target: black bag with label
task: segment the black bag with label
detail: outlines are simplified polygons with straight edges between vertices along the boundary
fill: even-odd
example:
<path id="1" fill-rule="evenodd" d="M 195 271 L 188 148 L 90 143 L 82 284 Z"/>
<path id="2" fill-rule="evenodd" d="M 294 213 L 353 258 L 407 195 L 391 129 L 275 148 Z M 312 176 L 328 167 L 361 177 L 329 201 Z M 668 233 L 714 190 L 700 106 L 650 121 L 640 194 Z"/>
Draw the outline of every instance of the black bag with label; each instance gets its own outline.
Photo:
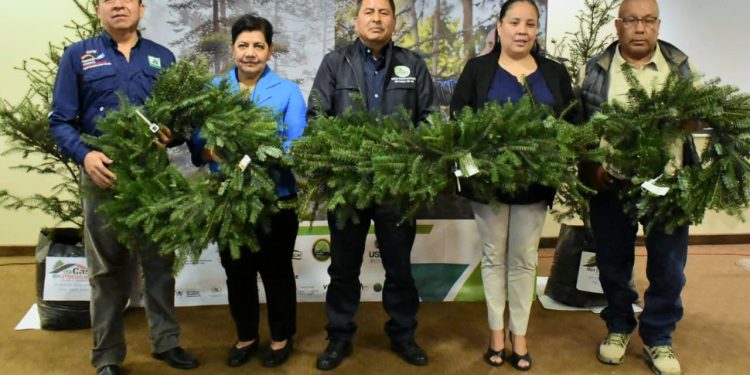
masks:
<path id="1" fill-rule="evenodd" d="M 53 228 L 40 231 L 39 239 L 36 250 L 36 287 L 37 303 L 42 329 L 49 330 L 69 330 L 90 328 L 90 301 L 45 301 L 43 297 L 45 285 L 46 261 L 48 256 L 59 257 L 85 257 L 85 252 L 81 244 L 81 236 L 78 229 L 72 228 Z"/>
<path id="2" fill-rule="evenodd" d="M 593 236 L 589 227 L 581 226 L 575 226 L 562 224 L 560 229 L 549 279 L 545 289 L 545 294 L 558 302 L 575 307 L 583 307 L 602 306 L 608 304 L 603 294 L 581 291 L 576 288 L 582 252 L 586 251 L 595 253 L 596 249 Z"/>

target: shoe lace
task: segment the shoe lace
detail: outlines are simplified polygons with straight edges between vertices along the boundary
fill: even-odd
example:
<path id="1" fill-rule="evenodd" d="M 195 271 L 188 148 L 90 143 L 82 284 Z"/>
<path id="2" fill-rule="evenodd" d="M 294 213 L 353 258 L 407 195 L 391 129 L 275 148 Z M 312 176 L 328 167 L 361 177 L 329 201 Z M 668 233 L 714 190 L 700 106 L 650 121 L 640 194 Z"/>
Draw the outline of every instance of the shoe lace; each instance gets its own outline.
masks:
<path id="1" fill-rule="evenodd" d="M 628 336 L 624 334 L 615 333 L 607 336 L 605 340 L 605 345 L 616 345 L 622 347 L 623 347 L 627 346 L 628 338 Z"/>
<path id="2" fill-rule="evenodd" d="M 656 359 L 661 358 L 675 359 L 676 358 L 674 353 L 671 347 L 669 346 L 659 346 L 651 348 L 651 354 L 652 358 Z"/>

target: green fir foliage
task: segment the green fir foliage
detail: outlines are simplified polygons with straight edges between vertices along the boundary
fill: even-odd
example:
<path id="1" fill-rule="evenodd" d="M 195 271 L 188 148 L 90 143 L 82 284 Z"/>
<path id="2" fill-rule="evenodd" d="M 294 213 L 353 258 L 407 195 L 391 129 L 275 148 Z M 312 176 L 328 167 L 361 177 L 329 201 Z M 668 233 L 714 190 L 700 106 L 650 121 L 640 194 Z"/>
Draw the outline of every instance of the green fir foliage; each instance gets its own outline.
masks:
<path id="1" fill-rule="evenodd" d="M 592 118 L 592 123 L 605 141 L 612 146 L 605 149 L 607 163 L 629 178 L 631 183 L 623 192 L 627 212 L 636 220 L 645 221 L 647 232 L 658 224 L 670 233 L 677 225 L 698 224 L 702 221 L 706 210 L 722 211 L 741 218 L 742 210 L 750 205 L 750 189 L 748 183 L 750 176 L 750 142 L 750 95 L 740 93 L 737 88 L 720 84 L 718 79 L 698 83 L 697 77 L 680 77 L 676 74 L 670 75 L 664 85 L 650 92 L 640 86 L 631 69 L 625 68 L 625 73 L 631 86 L 626 103 L 616 103 L 603 106 L 602 112 Z M 692 137 L 691 130 L 682 125 L 695 120 L 700 121 L 710 127 L 708 144 L 701 154 L 699 165 L 683 167 L 674 150 Z M 658 196 L 641 188 L 642 183 L 657 178 L 655 185 L 671 189 L 665 196 Z"/>
<path id="2" fill-rule="evenodd" d="M 33 163 L 29 162 L 12 167 L 26 172 L 43 176 L 55 176 L 61 181 L 54 185 L 47 194 L 34 194 L 30 196 L 17 195 L 0 187 L 0 202 L 5 208 L 16 209 L 38 210 L 54 218 L 59 223 L 71 223 L 80 229 L 83 225 L 83 221 L 78 184 L 80 178 L 78 165 L 58 148 L 50 132 L 47 117 L 51 110 L 53 90 L 59 62 L 64 46 L 71 44 L 74 40 L 66 40 L 57 44 L 49 43 L 47 50 L 42 57 L 34 57 L 24 61 L 19 70 L 24 72 L 29 83 L 29 91 L 17 105 L 0 98 L 0 135 L 7 143 L 8 147 L 0 155 L 18 154 L 26 161 L 29 157 L 34 157 Z M 95 14 L 96 0 L 73 0 L 74 5 L 80 10 L 83 22 L 72 21 L 67 27 L 76 33 L 76 40 L 90 38 L 101 32 L 101 26 Z"/>
<path id="3" fill-rule="evenodd" d="M 469 179 L 477 198 L 487 201 L 493 200 L 498 190 L 511 194 L 522 192 L 535 183 L 556 188 L 560 194 L 559 199 L 569 205 L 583 205 L 587 190 L 576 178 L 575 164 L 580 153 L 588 153 L 585 147 L 596 139 L 591 126 L 575 126 L 554 117 L 549 109 L 526 97 L 516 104 L 489 104 L 475 114 L 469 108 L 458 114 L 455 121 L 446 120 L 439 112 L 431 115 L 427 122 L 414 127 L 405 113 L 389 116 L 373 116 L 364 111 L 348 111 L 336 117 L 320 116 L 311 121 L 303 138 L 294 143 L 295 171 L 305 179 L 302 208 L 322 206 L 330 210 L 337 209 L 339 225 L 354 216 L 354 210 L 385 203 L 402 206 L 406 213 L 405 219 L 411 219 L 421 206 L 434 204 L 439 194 L 453 191 Z"/>
<path id="4" fill-rule="evenodd" d="M 155 83 L 153 94 L 143 107 L 136 107 L 122 100 L 119 110 L 111 111 L 97 124 L 104 136 L 86 138 L 87 142 L 100 149 L 114 161 L 110 168 L 118 177 L 112 190 L 84 192 L 88 194 L 99 194 L 104 200 L 98 210 L 106 215 L 119 240 L 133 248 L 156 246 L 162 254 L 176 254 L 175 270 L 179 270 L 188 259 L 197 260 L 204 248 L 215 241 L 221 249 L 229 249 L 235 258 L 240 256 L 240 248 L 246 247 L 255 252 L 258 248 L 255 229 L 265 227 L 264 220 L 277 209 L 275 188 L 270 169 L 282 167 L 283 155 L 277 122 L 269 110 L 252 106 L 246 92 L 232 92 L 227 81 L 213 86 L 205 61 L 186 59 L 166 70 Z M 157 137 L 136 111 L 140 111 L 151 122 L 158 118 L 160 125 L 170 124 L 175 127 L 175 134 L 191 135 L 195 127 L 200 127 L 202 136 L 221 159 L 219 173 L 188 181 L 169 161 L 166 151 L 155 144 Z M 243 171 L 237 166 L 246 153 L 251 160 Z"/>

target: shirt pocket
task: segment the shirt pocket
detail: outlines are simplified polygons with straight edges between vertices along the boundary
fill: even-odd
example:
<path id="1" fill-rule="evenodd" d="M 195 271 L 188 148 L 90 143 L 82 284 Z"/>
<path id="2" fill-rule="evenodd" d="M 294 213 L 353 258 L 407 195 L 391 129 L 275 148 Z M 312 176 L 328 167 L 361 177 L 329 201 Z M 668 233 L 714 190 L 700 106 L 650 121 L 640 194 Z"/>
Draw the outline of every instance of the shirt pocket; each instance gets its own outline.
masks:
<path id="1" fill-rule="evenodd" d="M 363 103 L 364 101 L 358 87 L 356 85 L 348 84 L 338 84 L 335 89 L 335 98 L 334 102 L 338 109 L 340 111 L 351 106 L 355 105 L 355 103 Z M 362 106 L 357 105 L 356 108 L 362 108 Z M 359 98 L 356 101 L 355 98 Z"/>
<path id="2" fill-rule="evenodd" d="M 113 93 L 116 88 L 116 71 L 110 66 L 99 67 L 84 71 L 83 76 L 83 80 L 84 92 L 90 93 L 95 98 L 103 98 Z"/>
<path id="3" fill-rule="evenodd" d="M 146 94 L 147 96 L 151 91 L 155 82 L 161 73 L 161 70 L 147 66 L 144 66 L 142 72 L 142 74 L 139 80 L 139 84 Z"/>

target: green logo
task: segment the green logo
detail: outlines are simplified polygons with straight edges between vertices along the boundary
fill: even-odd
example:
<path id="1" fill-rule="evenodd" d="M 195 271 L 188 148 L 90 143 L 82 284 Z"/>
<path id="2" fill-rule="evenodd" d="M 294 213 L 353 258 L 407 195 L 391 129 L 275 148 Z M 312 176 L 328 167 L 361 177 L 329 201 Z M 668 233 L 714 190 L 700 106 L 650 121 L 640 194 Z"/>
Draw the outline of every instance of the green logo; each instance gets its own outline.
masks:
<path id="1" fill-rule="evenodd" d="M 382 284 L 378 283 L 375 283 L 373 286 L 373 290 L 376 292 L 381 292 L 383 288 Z"/>
<path id="2" fill-rule="evenodd" d="M 411 72 L 409 68 L 407 66 L 399 65 L 394 68 L 394 72 L 397 77 L 404 78 L 409 76 Z"/>
<path id="3" fill-rule="evenodd" d="M 596 256 L 594 255 L 595 256 L 591 256 L 584 264 L 585 267 L 596 267 Z"/>
<path id="4" fill-rule="evenodd" d="M 148 61 L 150 66 L 157 69 L 161 69 L 162 67 L 160 58 L 148 55 Z"/>
<path id="5" fill-rule="evenodd" d="M 314 244 L 312 250 L 312 254 L 315 259 L 321 262 L 327 261 L 330 257 L 330 242 L 326 239 L 318 239 Z"/>

